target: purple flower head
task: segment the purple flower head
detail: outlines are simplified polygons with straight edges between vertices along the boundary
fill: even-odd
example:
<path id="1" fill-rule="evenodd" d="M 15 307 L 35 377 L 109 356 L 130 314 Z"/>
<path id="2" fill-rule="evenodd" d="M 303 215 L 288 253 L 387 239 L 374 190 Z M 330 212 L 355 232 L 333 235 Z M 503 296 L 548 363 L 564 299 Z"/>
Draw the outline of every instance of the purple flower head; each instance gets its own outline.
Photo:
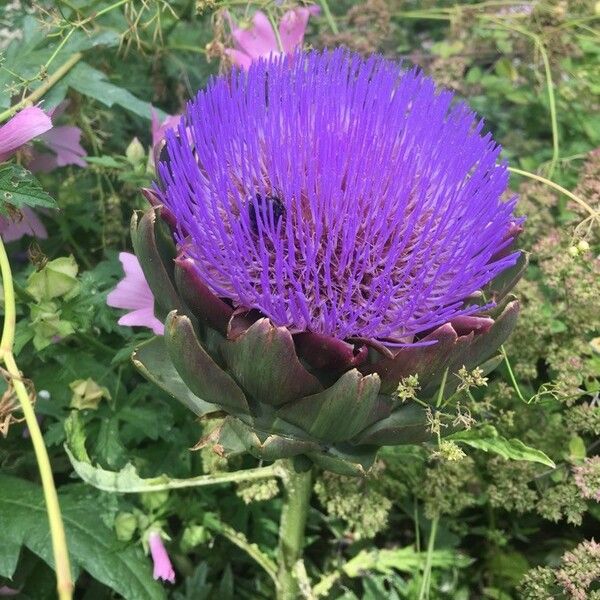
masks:
<path id="1" fill-rule="evenodd" d="M 483 131 L 483 123 L 465 104 L 453 104 L 451 92 L 436 90 L 433 82 L 415 70 L 404 71 L 395 63 L 378 56 L 366 58 L 341 49 L 330 52 L 297 53 L 253 62 L 249 69 L 214 79 L 189 103 L 178 129 L 167 134 L 167 161 L 159 164 L 160 183 L 154 189 L 177 223 L 176 240 L 183 258 L 190 260 L 199 278 L 217 295 L 237 307 L 258 309 L 275 323 L 294 332 L 309 331 L 342 339 L 351 337 L 374 338 L 400 343 L 412 343 L 416 335 L 445 323 L 481 311 L 482 306 L 472 303 L 473 295 L 516 260 L 519 254 L 508 250 L 519 224 L 512 215 L 516 200 L 502 201 L 508 180 L 507 166 L 499 162 L 500 147 Z"/>

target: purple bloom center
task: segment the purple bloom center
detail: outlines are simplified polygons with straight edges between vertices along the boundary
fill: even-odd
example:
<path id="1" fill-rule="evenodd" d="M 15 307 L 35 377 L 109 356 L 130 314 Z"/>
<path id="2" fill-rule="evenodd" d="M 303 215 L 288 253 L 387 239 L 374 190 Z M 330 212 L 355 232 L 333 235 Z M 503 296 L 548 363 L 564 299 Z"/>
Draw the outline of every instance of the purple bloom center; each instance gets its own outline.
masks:
<path id="1" fill-rule="evenodd" d="M 356 336 L 412 342 L 414 335 L 481 309 L 465 300 L 515 261 L 519 253 L 501 253 L 512 241 L 509 234 L 516 200 L 502 201 L 508 180 L 507 166 L 498 162 L 500 149 L 489 134 L 482 134 L 483 124 L 465 104 L 452 105 L 453 93 L 436 90 L 433 82 L 415 71 L 402 71 L 397 64 L 376 56 L 367 59 L 343 50 L 273 58 L 253 64 L 247 72 L 237 71 L 214 80 L 190 102 L 178 130 L 167 133 L 167 161 L 158 166 L 162 181 L 161 200 L 179 223 L 176 238 L 184 255 L 192 259 L 201 278 L 218 295 L 238 306 L 258 309 L 278 325 L 346 338 Z"/>

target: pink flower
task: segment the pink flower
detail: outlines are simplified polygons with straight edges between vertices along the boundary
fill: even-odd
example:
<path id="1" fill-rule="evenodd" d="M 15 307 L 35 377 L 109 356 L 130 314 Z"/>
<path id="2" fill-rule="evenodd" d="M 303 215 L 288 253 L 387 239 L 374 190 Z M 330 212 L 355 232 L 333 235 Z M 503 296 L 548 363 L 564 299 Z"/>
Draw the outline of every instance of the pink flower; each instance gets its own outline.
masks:
<path id="1" fill-rule="evenodd" d="M 0 588 L 0 596 L 15 596 L 19 594 L 20 592 L 19 590 L 11 588 L 7 586 L 3 586 L 1 587 Z"/>
<path id="2" fill-rule="evenodd" d="M 6 123 L 0 127 L 0 162 L 6 161 L 17 150 L 26 143 L 30 141 L 34 138 L 46 132 L 52 128 L 52 122 L 50 116 L 38 107 L 28 107 L 18 112 Z"/>
<path id="3" fill-rule="evenodd" d="M 152 119 L 151 123 L 152 143 L 154 149 L 165 137 L 167 130 L 177 127 L 181 118 L 181 115 L 167 115 L 164 121 L 161 124 L 157 112 L 152 108 Z"/>
<path id="4" fill-rule="evenodd" d="M 229 20 L 234 42 L 234 48 L 228 48 L 225 52 L 235 64 L 247 70 L 253 60 L 272 55 L 290 54 L 302 44 L 309 17 L 318 14 L 320 8 L 314 5 L 307 8 L 299 7 L 286 12 L 281 20 L 278 28 L 281 48 L 278 43 L 276 34 L 267 16 L 261 11 L 256 12 L 252 20 L 252 25 L 248 28 L 241 28 L 235 25 L 230 15 L 225 13 Z"/>
<path id="5" fill-rule="evenodd" d="M 41 239 L 47 239 L 47 232 L 45 227 L 33 210 L 27 207 L 20 208 L 20 215 L 15 217 L 0 217 L 0 234 L 5 243 L 15 241 L 26 235 L 32 236 Z"/>
<path id="6" fill-rule="evenodd" d="M 121 280 L 113 291 L 108 294 L 107 303 L 110 307 L 125 309 L 130 311 L 120 318 L 118 324 L 126 326 L 141 326 L 149 328 L 157 335 L 164 335 L 164 325 L 154 316 L 154 297 L 147 283 L 137 257 L 133 253 L 121 252 L 119 256 L 126 276 Z"/>
<path id="7" fill-rule="evenodd" d="M 32 172 L 50 172 L 56 168 L 71 165 L 76 165 L 82 168 L 88 166 L 84 158 L 88 154 L 80 143 L 82 131 L 77 127 L 73 126 L 58 126 L 40 136 L 39 138 L 51 152 L 42 152 L 35 150 L 31 161 L 29 162 L 28 167 Z"/>
<path id="8" fill-rule="evenodd" d="M 181 118 L 181 115 L 167 115 L 164 121 L 161 124 L 157 113 L 153 108 L 151 114 L 152 151 L 154 164 L 157 164 L 159 159 L 160 153 L 162 146 L 161 142 L 164 140 L 167 130 L 177 127 Z"/>
<path id="9" fill-rule="evenodd" d="M 169 557 L 162 541 L 161 534 L 155 531 L 151 531 L 148 538 L 148 541 L 154 565 L 153 576 L 155 580 L 160 579 L 174 583 L 175 581 L 175 573 L 172 567 Z"/>

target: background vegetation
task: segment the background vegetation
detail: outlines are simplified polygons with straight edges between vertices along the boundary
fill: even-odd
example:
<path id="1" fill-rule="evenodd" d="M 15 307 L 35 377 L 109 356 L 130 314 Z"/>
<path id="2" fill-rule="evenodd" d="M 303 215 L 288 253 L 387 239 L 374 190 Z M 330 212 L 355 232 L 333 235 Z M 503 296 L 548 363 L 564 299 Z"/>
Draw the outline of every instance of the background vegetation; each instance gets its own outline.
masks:
<path id="1" fill-rule="evenodd" d="M 317 480 L 309 521 L 305 562 L 316 596 L 324 598 L 489 599 L 600 598 L 600 545 L 592 540 L 600 522 L 600 269 L 597 215 L 600 208 L 600 5 L 585 0 L 516 2 L 497 0 L 463 4 L 393 0 L 323 2 L 320 16 L 311 17 L 306 43 L 319 48 L 342 44 L 364 53 L 378 52 L 420 66 L 479 112 L 514 168 L 537 174 L 542 180 L 515 174 L 512 183 L 528 221 L 521 242 L 530 255 L 530 268 L 516 290 L 524 308 L 516 331 L 505 348 L 506 359 L 489 380 L 464 390 L 464 417 L 488 428 L 488 443 L 474 447 L 385 449 L 371 475 L 364 480 L 323 473 Z M 188 451 L 213 424 L 200 422 L 139 375 L 130 362 L 131 350 L 150 333 L 117 325 L 118 312 L 106 306 L 106 295 L 123 275 L 117 252 L 130 248 L 128 229 L 132 210 L 146 204 L 137 189 L 151 182 L 151 106 L 160 117 L 181 112 L 186 99 L 222 68 L 229 30 L 220 9 L 228 9 L 240 21 L 260 7 L 275 20 L 294 3 L 268 1 L 64 0 L 32 3 L 14 0 L 0 6 L 0 113 L 38 89 L 45 110 L 69 100 L 57 122 L 80 127 L 87 166 L 68 166 L 36 174 L 42 187 L 56 202 L 57 208 L 40 211 L 48 239 L 22 238 L 8 245 L 17 294 L 16 359 L 29 384 L 57 483 L 80 598 L 95 600 L 122 597 L 129 599 L 272 598 L 272 581 L 256 561 L 256 550 L 273 559 L 281 504 L 276 480 L 128 495 L 104 492 L 81 482 L 72 466 L 92 464 L 114 472 L 132 464 L 140 477 L 184 478 L 258 465 L 251 457 L 231 464 L 206 451 Z M 2 371 L 0 410 L 0 585 L 20 590 L 19 598 L 43 599 L 56 597 L 45 511 L 34 453 L 17 405 L 10 376 Z M 161 529 L 178 576 L 175 585 L 155 583 L 145 551 L 150 528 Z M 516 439 L 547 454 L 556 465 L 502 458 L 498 439 Z M 39 144 L 19 152 L 15 162 L 26 165 Z M 587 209 L 561 191 L 560 186 L 586 202 Z"/>

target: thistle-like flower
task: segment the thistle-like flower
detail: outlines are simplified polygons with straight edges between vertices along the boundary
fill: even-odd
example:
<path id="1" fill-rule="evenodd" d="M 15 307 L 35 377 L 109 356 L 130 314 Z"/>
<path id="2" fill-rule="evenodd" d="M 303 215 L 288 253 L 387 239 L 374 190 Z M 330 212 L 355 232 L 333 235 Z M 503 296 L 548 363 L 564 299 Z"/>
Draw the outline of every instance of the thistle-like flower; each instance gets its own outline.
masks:
<path id="1" fill-rule="evenodd" d="M 177 130 L 167 133 L 166 159 L 158 165 L 159 182 L 145 194 L 169 226 L 166 232 L 153 211 L 134 223 L 134 246 L 163 317 L 169 312 L 165 343 L 174 368 L 193 394 L 232 415 L 223 430 L 212 437 L 222 447 L 245 448 L 264 458 L 306 454 L 327 468 L 349 473 L 375 446 L 425 440 L 426 410 L 412 402 L 401 406 L 393 397 L 402 379 L 418 374 L 421 401 L 432 397 L 447 371 L 447 394 L 460 383 L 454 372 L 482 365 L 482 376 L 498 363 L 490 359 L 512 328 L 519 305 L 505 297 L 523 269 L 523 258 L 511 248 L 522 223 L 512 215 L 516 199 L 502 200 L 508 181 L 507 166 L 499 161 L 500 149 L 483 129 L 483 123 L 463 104 L 453 104 L 452 93 L 436 90 L 432 80 L 380 57 L 363 58 L 343 50 L 271 58 L 214 80 L 190 102 Z M 133 359 L 151 377 L 157 351 L 142 348 Z"/>

